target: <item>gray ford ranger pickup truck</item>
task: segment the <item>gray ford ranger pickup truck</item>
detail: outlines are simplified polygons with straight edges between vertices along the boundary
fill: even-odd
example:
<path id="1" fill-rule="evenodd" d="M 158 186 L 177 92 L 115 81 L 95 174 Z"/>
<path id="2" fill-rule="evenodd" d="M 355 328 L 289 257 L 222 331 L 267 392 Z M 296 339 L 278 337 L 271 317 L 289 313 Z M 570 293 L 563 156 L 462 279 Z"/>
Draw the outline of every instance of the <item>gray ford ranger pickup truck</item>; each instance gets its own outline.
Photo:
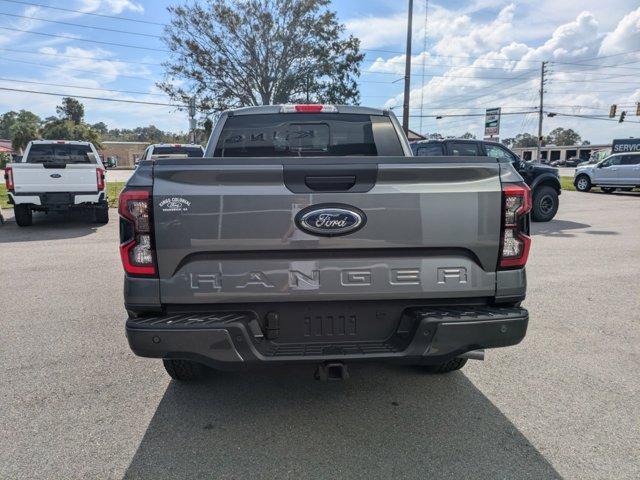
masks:
<path id="1" fill-rule="evenodd" d="M 210 370 L 304 363 L 315 365 L 318 379 L 346 378 L 349 361 L 386 361 L 417 365 L 429 372 L 442 373 L 460 369 L 469 358 L 483 359 L 484 349 L 514 345 L 524 339 L 529 313 L 520 306 L 526 291 L 525 267 L 530 247 L 529 229 L 530 191 L 511 164 L 491 157 L 414 157 L 395 116 L 389 111 L 353 106 L 287 105 L 243 108 L 222 113 L 211 135 L 204 157 L 142 161 L 119 198 L 121 256 L 125 272 L 124 295 L 128 318 L 125 329 L 131 349 L 139 356 L 163 359 L 167 371 L 174 379 L 186 381 L 200 379 Z"/>

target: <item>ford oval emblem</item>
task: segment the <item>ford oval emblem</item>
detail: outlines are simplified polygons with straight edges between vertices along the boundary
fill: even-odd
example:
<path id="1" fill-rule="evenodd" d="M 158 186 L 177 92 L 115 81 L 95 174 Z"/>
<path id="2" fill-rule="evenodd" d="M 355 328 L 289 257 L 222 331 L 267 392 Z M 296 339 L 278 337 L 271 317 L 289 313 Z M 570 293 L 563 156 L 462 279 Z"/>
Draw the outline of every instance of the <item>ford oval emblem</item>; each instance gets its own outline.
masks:
<path id="1" fill-rule="evenodd" d="M 296 217 L 296 224 L 302 230 L 308 233 L 318 236 L 336 236 L 350 234 L 362 228 L 366 222 L 366 215 L 360 210 L 351 206 L 339 204 L 324 204 L 311 206 L 304 209 L 299 212 Z"/>
<path id="2" fill-rule="evenodd" d="M 61 175 L 56 173 L 52 174 L 49 176 L 52 178 L 61 178 Z"/>

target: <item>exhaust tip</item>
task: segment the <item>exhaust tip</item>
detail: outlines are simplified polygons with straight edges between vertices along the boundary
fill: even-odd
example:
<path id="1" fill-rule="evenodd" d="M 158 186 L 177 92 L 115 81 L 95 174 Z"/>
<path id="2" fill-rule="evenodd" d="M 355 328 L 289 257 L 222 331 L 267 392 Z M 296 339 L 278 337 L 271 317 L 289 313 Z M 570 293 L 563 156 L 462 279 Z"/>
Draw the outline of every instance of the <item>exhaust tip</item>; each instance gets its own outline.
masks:
<path id="1" fill-rule="evenodd" d="M 484 349 L 479 349 L 481 350 L 473 350 L 465 353 L 458 356 L 458 358 L 462 358 L 467 359 L 483 361 L 485 358 L 485 353 Z"/>

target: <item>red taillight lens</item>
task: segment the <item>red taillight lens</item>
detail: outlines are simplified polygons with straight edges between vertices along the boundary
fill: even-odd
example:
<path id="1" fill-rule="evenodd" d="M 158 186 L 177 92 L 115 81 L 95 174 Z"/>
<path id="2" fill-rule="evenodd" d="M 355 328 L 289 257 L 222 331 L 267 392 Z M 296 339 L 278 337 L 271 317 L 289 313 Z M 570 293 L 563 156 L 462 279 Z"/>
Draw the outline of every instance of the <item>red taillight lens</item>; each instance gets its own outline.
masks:
<path id="1" fill-rule="evenodd" d="M 500 261 L 500 268 L 504 269 L 525 267 L 528 257 L 531 243 L 531 239 L 527 234 L 527 216 L 531 209 L 532 204 L 531 195 L 531 191 L 527 185 L 523 184 L 506 184 L 503 188 L 503 223 L 501 244 Z"/>
<path id="2" fill-rule="evenodd" d="M 5 173 L 4 177 L 5 177 L 6 188 L 9 192 L 14 190 L 14 183 L 12 167 L 10 166 L 6 166 L 5 169 Z"/>
<path id="3" fill-rule="evenodd" d="M 130 226 L 130 228 L 121 226 L 121 241 L 120 250 L 122 262 L 125 270 L 128 274 L 143 275 L 156 275 L 155 260 L 155 253 L 153 247 L 151 216 L 151 196 L 149 191 L 143 190 L 130 190 L 122 192 L 119 198 L 119 214 Z"/>
<path id="4" fill-rule="evenodd" d="M 97 168 L 96 170 L 97 190 L 100 191 L 104 190 L 105 186 L 105 170 L 101 169 L 102 168 Z"/>

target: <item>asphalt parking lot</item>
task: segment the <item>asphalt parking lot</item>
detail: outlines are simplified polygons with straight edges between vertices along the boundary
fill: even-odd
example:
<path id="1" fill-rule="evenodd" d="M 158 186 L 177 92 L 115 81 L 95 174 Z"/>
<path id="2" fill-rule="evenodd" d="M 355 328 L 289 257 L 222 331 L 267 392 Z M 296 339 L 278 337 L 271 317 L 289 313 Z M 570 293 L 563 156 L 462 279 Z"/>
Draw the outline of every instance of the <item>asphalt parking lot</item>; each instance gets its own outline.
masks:
<path id="1" fill-rule="evenodd" d="M 534 224 L 534 243 L 528 268 L 530 325 L 526 340 L 517 347 L 488 352 L 486 362 L 470 362 L 462 371 L 446 376 L 427 376 L 413 369 L 373 365 L 352 366 L 348 382 L 323 384 L 313 380 L 311 367 L 217 376 L 203 385 L 189 386 L 170 382 L 159 361 L 140 359 L 130 353 L 125 337 L 115 210 L 107 226 L 97 226 L 81 218 L 35 217 L 35 226 L 21 230 L 11 221 L 0 228 L 0 254 L 2 325 L 0 332 L 0 431 L 0 479 L 136 478 L 143 479 L 184 478 L 351 478 L 640 479 L 640 375 L 640 194 L 583 194 L 564 191 L 557 219 L 547 224 Z"/>

